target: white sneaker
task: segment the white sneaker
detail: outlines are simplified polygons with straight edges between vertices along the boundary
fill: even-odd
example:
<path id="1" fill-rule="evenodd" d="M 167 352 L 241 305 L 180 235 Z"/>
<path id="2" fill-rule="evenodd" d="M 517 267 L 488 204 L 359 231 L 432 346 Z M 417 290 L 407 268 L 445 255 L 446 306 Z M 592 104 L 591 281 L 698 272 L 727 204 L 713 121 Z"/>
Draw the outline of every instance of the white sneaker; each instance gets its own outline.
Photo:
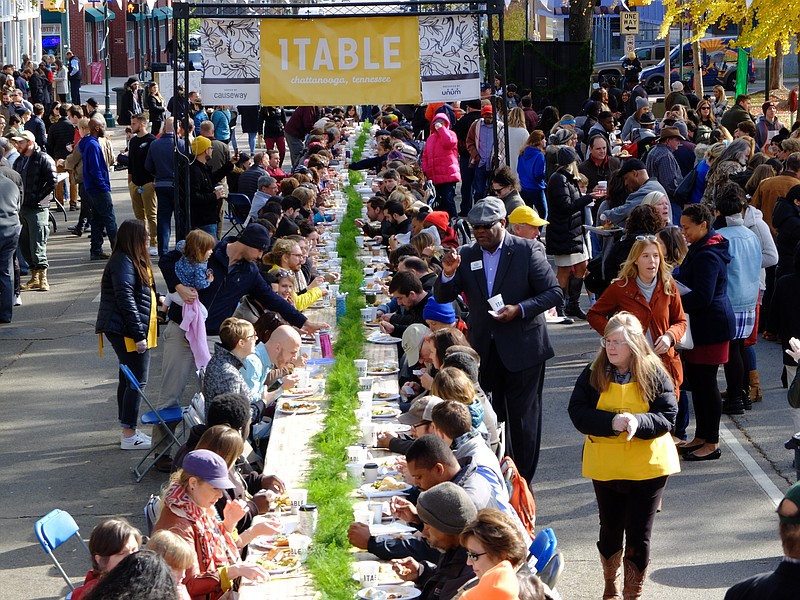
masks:
<path id="1" fill-rule="evenodd" d="M 144 439 L 149 442 L 153 441 L 152 440 L 151 436 L 148 435 L 141 431 L 137 429 L 136 434 Z"/>
<path id="2" fill-rule="evenodd" d="M 150 247 L 149 250 L 149 255 L 153 257 L 158 256 L 158 249 L 155 247 Z"/>
<path id="3" fill-rule="evenodd" d="M 121 450 L 149 450 L 151 447 L 151 440 L 139 432 L 137 431 L 132 437 L 121 437 Z"/>
<path id="4" fill-rule="evenodd" d="M 22 304 L 21 300 L 21 296 L 15 294 L 13 306 L 21 306 Z"/>

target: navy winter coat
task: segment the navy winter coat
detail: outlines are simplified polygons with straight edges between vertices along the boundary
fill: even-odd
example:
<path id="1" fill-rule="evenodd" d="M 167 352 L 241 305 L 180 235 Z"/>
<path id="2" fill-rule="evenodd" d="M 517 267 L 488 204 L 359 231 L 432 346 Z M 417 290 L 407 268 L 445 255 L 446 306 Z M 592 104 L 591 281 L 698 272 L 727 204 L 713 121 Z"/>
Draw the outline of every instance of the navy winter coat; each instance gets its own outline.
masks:
<path id="1" fill-rule="evenodd" d="M 118 252 L 109 259 L 102 277 L 100 302 L 95 329 L 95 333 L 113 333 L 125 336 L 137 341 L 146 339 L 149 327 L 151 310 L 151 289 L 149 283 L 140 281 L 131 258 L 126 254 Z"/>

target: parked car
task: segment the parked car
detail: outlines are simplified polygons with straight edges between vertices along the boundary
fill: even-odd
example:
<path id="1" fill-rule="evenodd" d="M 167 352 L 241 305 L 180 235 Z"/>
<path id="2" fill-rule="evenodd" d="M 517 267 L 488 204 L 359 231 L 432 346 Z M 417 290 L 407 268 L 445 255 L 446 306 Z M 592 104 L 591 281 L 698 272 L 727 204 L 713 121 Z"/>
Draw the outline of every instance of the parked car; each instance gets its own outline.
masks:
<path id="1" fill-rule="evenodd" d="M 591 80 L 600 82 L 605 81 L 612 81 L 621 87 L 624 71 L 622 66 L 625 56 L 623 55 L 618 60 L 595 63 Z M 661 43 L 637 47 L 634 51 L 641 64 L 643 69 L 645 69 L 658 63 L 663 60 L 665 53 L 665 47 L 663 41 Z"/>
<path id="2" fill-rule="evenodd" d="M 700 40 L 701 68 L 704 89 L 708 90 L 719 83 L 729 90 L 734 90 L 736 86 L 737 56 L 736 37 L 713 37 Z M 655 66 L 643 70 L 641 76 L 646 90 L 652 94 L 664 93 L 664 59 Z M 684 84 L 693 89 L 694 85 L 694 68 L 692 47 L 689 42 L 683 45 L 683 57 L 684 71 L 683 80 Z M 679 59 L 680 46 L 676 46 L 670 53 L 670 83 L 680 80 Z M 750 82 L 755 82 L 755 72 L 753 60 L 749 57 L 748 68 Z"/>

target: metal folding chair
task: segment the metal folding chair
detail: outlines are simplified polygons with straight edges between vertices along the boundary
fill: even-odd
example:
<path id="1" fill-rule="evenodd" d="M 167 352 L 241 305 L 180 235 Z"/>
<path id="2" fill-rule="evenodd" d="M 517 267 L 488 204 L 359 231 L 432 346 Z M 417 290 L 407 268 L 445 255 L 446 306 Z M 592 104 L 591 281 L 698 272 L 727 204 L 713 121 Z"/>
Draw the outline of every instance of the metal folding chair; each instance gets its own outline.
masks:
<path id="1" fill-rule="evenodd" d="M 540 530 L 529 548 L 528 566 L 537 573 L 543 569 L 556 553 L 557 547 L 557 539 L 554 532 L 551 528 Z"/>
<path id="2" fill-rule="evenodd" d="M 141 416 L 141 423 L 151 425 L 161 425 L 169 438 L 166 446 L 159 445 L 160 450 L 159 454 L 168 454 L 173 446 L 179 447 L 181 443 L 180 439 L 175 435 L 173 429 L 177 429 L 177 425 L 183 422 L 183 408 L 175 407 L 157 410 L 144 393 L 138 380 L 126 365 L 121 364 L 120 369 L 128 380 L 130 385 L 137 391 L 142 400 L 146 403 L 150 410 Z M 157 457 L 155 445 L 145 455 L 133 470 L 138 484 L 146 474 L 155 465 Z M 142 470 L 149 458 L 149 464 Z"/>
<path id="3" fill-rule="evenodd" d="M 153 529 L 158 519 L 162 506 L 161 498 L 157 495 L 151 494 L 143 509 L 148 537 L 152 535 Z"/>
<path id="4" fill-rule="evenodd" d="M 223 240 L 234 231 L 238 234 L 246 227 L 250 220 L 251 201 L 245 194 L 237 193 L 229 193 L 226 203 L 226 212 L 223 218 L 230 223 L 230 227 L 223 237 Z"/>
<path id="5" fill-rule="evenodd" d="M 90 553 L 87 545 L 81 537 L 77 524 L 68 512 L 58 509 L 54 509 L 35 523 L 34 528 L 35 534 L 38 541 L 57 568 L 63 578 L 73 591 L 75 587 L 54 555 L 54 551 L 73 536 L 78 539 L 86 551 L 88 557 Z"/>

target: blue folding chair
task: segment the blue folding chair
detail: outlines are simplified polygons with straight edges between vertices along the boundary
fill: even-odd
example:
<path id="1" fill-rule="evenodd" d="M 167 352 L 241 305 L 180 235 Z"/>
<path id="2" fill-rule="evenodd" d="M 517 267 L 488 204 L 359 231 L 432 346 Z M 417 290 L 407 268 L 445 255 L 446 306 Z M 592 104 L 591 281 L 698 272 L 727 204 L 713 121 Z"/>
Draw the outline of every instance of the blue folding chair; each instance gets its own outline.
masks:
<path id="1" fill-rule="evenodd" d="M 34 528 L 35 534 L 38 541 L 57 568 L 59 572 L 69 586 L 72 591 L 75 587 L 54 555 L 54 551 L 72 537 L 76 537 L 84 547 L 88 556 L 90 556 L 89 548 L 80 535 L 78 525 L 68 512 L 58 509 L 54 509 L 35 523 Z"/>
<path id="2" fill-rule="evenodd" d="M 175 407 L 157 410 L 143 392 L 140 384 L 136 377 L 126 365 L 120 363 L 120 369 L 128 380 L 130 385 L 137 391 L 142 400 L 146 403 L 150 410 L 141 416 L 141 423 L 148 425 L 161 425 L 168 437 L 166 445 L 153 446 L 133 469 L 138 484 L 155 464 L 157 457 L 155 453 L 157 447 L 161 448 L 159 454 L 168 455 L 173 446 L 179 447 L 181 442 L 174 432 L 178 425 L 183 422 L 183 408 Z M 143 470 L 141 469 L 150 458 L 150 462 Z"/>
<path id="3" fill-rule="evenodd" d="M 564 569 L 564 562 L 563 553 L 557 552 L 537 574 L 542 582 L 546 584 L 551 590 L 555 588 Z"/>
<path id="4" fill-rule="evenodd" d="M 556 553 L 557 547 L 557 540 L 554 531 L 550 528 L 539 531 L 529 548 L 528 566 L 537 573 L 543 569 Z"/>
<path id="5" fill-rule="evenodd" d="M 229 193 L 226 204 L 227 205 L 224 219 L 230 223 L 230 229 L 223 235 L 223 240 L 234 231 L 238 234 L 246 227 L 250 220 L 251 201 L 245 194 L 237 193 Z"/>

